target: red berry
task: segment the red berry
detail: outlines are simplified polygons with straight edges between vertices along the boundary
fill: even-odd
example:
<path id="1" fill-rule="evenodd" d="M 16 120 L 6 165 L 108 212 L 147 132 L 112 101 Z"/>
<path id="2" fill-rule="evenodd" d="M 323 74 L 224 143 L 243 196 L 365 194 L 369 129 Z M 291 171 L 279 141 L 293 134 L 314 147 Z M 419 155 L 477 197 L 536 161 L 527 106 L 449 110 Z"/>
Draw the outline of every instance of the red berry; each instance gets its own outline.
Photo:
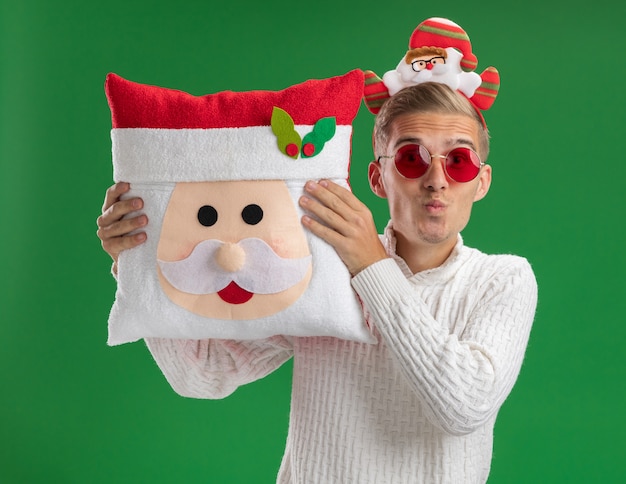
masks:
<path id="1" fill-rule="evenodd" d="M 315 152 L 315 146 L 311 143 L 306 143 L 303 147 L 303 154 L 308 157 L 313 156 L 313 155 Z"/>
<path id="2" fill-rule="evenodd" d="M 296 157 L 298 154 L 299 150 L 297 145 L 293 143 L 291 143 L 286 146 L 285 151 L 286 149 L 286 154 L 291 157 Z"/>

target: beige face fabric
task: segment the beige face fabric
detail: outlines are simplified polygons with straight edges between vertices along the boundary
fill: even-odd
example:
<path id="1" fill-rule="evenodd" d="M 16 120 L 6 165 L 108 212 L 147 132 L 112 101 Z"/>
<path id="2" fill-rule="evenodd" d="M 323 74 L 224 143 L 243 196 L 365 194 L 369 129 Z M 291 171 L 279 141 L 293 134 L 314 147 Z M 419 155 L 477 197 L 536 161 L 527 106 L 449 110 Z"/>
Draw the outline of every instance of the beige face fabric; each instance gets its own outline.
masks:
<path id="1" fill-rule="evenodd" d="M 204 241 L 216 241 L 216 251 L 198 258 L 203 267 L 197 271 L 209 279 L 211 271 L 234 275 L 250 266 L 251 258 L 266 257 L 261 253 L 245 249 L 242 241 L 259 238 L 272 250 L 267 256 L 267 260 L 274 261 L 274 255 L 282 259 L 295 260 L 311 256 L 308 244 L 286 184 L 282 181 L 222 181 L 218 182 L 193 182 L 176 184 L 165 214 L 157 251 L 157 260 L 170 262 L 179 261 L 189 257 L 196 247 Z M 230 291 L 223 295 L 224 283 L 210 292 L 195 294 L 177 289 L 159 267 L 158 274 L 162 289 L 172 302 L 200 316 L 214 318 L 236 320 L 260 318 L 274 314 L 293 304 L 307 289 L 312 274 L 312 266 L 309 260 L 303 273 L 296 282 L 281 290 L 268 289 L 264 294 L 245 291 L 230 280 Z M 263 274 L 249 274 L 249 278 L 276 280 L 284 276 L 282 266 L 262 260 L 267 267 Z M 202 210 L 211 213 L 207 220 L 200 221 Z"/>

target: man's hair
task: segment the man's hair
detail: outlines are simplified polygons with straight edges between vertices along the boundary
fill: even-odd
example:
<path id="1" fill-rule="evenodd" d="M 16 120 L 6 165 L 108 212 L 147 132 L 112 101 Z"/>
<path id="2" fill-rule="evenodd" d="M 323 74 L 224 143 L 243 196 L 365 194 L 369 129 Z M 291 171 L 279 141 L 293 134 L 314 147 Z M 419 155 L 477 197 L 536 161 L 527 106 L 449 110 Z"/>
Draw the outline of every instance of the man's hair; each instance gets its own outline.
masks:
<path id="1" fill-rule="evenodd" d="M 395 119 L 403 115 L 411 114 L 428 113 L 459 115 L 465 115 L 474 119 L 478 127 L 479 145 L 477 149 L 483 163 L 487 159 L 489 152 L 489 134 L 480 117 L 468 99 L 453 90 L 443 83 L 427 82 L 403 89 L 385 101 L 376 118 L 373 132 L 376 156 L 389 154 L 378 152 L 386 149 Z"/>

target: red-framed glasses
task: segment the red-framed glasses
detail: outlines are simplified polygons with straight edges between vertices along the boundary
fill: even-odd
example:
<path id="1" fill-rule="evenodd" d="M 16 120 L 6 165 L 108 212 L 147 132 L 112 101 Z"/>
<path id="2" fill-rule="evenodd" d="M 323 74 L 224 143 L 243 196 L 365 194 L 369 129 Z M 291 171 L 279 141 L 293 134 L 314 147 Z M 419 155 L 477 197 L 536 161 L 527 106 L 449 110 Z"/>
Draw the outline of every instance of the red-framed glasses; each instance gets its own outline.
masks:
<path id="1" fill-rule="evenodd" d="M 379 156 L 379 162 L 381 158 L 393 158 L 396 170 L 402 176 L 409 179 L 417 179 L 424 175 L 432 163 L 432 158 L 445 158 L 444 169 L 447 176 L 454 181 L 463 183 L 471 181 L 477 177 L 481 168 L 484 164 L 476 152 L 466 147 L 458 147 L 453 149 L 445 155 L 431 155 L 427 149 L 423 146 L 418 144 L 408 144 L 399 148 L 395 155 L 388 155 Z"/>

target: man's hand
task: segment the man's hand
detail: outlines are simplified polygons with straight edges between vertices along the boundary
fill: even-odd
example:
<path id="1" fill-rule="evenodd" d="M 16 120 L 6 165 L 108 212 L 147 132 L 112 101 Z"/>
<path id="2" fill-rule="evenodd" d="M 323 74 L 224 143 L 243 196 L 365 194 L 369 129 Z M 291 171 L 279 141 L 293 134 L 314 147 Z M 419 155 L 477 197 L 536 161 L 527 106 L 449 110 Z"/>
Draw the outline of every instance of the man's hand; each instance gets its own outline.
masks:
<path id="1" fill-rule="evenodd" d="M 147 225 L 149 219 L 144 215 L 123 219 L 123 217 L 134 211 L 140 210 L 143 206 L 143 201 L 139 198 L 133 198 L 121 201 L 121 196 L 129 191 L 130 187 L 129 183 L 117 183 L 109 188 L 106 193 L 101 215 L 97 219 L 98 230 L 97 235 L 100 239 L 104 250 L 111 256 L 114 262 L 113 273 L 117 274 L 117 263 L 119 254 L 124 250 L 138 246 L 145 241 L 147 237 L 145 233 L 141 232 L 131 235 L 129 233 Z"/>
<path id="2" fill-rule="evenodd" d="M 315 217 L 304 216 L 302 220 L 304 226 L 335 248 L 338 254 L 353 276 L 370 265 L 388 256 L 378 236 L 377 230 L 370 210 L 348 190 L 328 180 L 323 180 L 319 182 L 309 181 L 305 186 L 306 195 L 300 198 L 300 206 Z"/>

